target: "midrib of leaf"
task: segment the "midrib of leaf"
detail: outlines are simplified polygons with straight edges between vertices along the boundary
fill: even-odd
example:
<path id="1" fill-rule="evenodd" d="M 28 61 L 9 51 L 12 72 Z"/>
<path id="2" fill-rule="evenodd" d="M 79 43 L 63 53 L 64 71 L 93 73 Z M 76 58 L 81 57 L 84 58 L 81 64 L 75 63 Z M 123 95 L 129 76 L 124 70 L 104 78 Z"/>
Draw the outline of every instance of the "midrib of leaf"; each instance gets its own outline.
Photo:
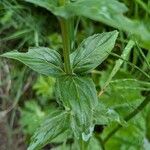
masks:
<path id="1" fill-rule="evenodd" d="M 65 72 L 61 69 L 62 68 L 57 66 L 53 63 L 48 61 L 43 54 L 37 52 L 36 50 L 32 49 L 34 52 L 40 55 L 46 59 L 44 59 L 38 58 L 43 61 L 44 61 L 48 64 L 50 65 L 48 66 L 52 66 L 57 69 L 63 72 L 64 72 L 65 75 Z M 53 58 L 53 60 L 55 60 L 55 59 L 53 55 L 49 56 Z M 57 55 L 54 56 L 57 56 L 57 59 L 60 60 L 60 57 L 59 59 Z M 49 54 L 47 55 L 51 55 L 47 52 L 45 52 Z M 59 63 L 59 62 L 58 61 L 58 63 Z"/>
<path id="2" fill-rule="evenodd" d="M 48 61 L 50 60 L 47 60 L 45 56 L 42 54 L 33 49 L 32 49 L 34 52 L 42 56 L 43 58 L 44 56 L 44 59 L 38 58 L 47 62 L 50 64 L 54 65 L 54 67 L 57 67 L 56 65 L 50 62 Z M 50 55 L 50 57 L 54 60 L 56 60 L 55 56 L 57 57 L 57 60 L 61 60 L 60 59 L 56 53 L 54 52 L 56 55 L 54 56 L 49 54 L 46 50 L 45 53 L 48 53 L 46 54 Z M 60 62 L 57 61 L 57 63 L 61 64 L 60 63 Z M 60 70 L 61 68 L 58 67 Z M 62 71 L 63 71 L 63 70 L 62 69 Z"/>
<path id="3" fill-rule="evenodd" d="M 49 143 L 50 139 L 54 139 L 56 137 L 63 132 L 67 131 L 65 130 L 67 129 L 60 130 L 60 129 L 60 126 L 56 126 L 55 128 L 51 128 L 45 133 L 44 138 L 46 137 L 49 132 L 50 134 L 50 130 L 53 130 L 54 133 L 56 133 L 56 131 L 61 130 L 59 131 L 61 132 L 59 132 L 54 136 L 53 134 L 49 140 L 48 138 L 43 144 L 42 142 L 38 142 L 38 148 L 36 144 L 36 148 L 35 145 L 34 147 L 38 150 L 44 146 L 45 145 Z M 63 113 L 54 117 L 47 122 L 46 121 L 43 127 L 41 126 L 40 130 L 44 132 L 46 129 L 47 128 L 49 127 L 49 122 L 53 122 L 54 119 L 55 121 L 58 117 L 58 119 L 68 113 L 69 112 L 63 112 Z M 67 122 L 63 119 L 60 120 L 60 125 L 65 125 L 62 123 L 66 122 L 65 123 Z M 34 136 L 33 139 L 34 137 L 33 144 L 33 146 L 36 139 Z M 67 119 L 66 115 L 65 118 L 66 119 Z M 38 135 L 33 135 L 36 136 Z M 45 125 L 46 123 L 46 127 Z"/>
<path id="4" fill-rule="evenodd" d="M 86 45 L 86 47 L 89 47 L 90 44 L 90 42 Z M 97 36 L 98 38 L 99 34 L 95 34 L 95 35 L 93 35 L 93 36 Z M 85 44 L 81 47 L 85 49 Z M 81 53 L 81 56 L 82 56 L 82 54 L 86 53 L 84 51 Z M 85 57 L 85 58 L 88 56 L 84 55 L 82 58 Z M 77 59 L 78 55 L 76 55 L 76 57 L 74 59 Z M 102 39 L 104 37 L 104 33 L 102 37 Z M 86 40 L 83 41 L 83 44 Z M 92 51 L 89 53 L 90 56 L 90 53 L 92 53 Z M 87 38 L 91 38 L 92 36 Z M 94 37 L 94 40 L 96 37 Z M 79 52 L 80 50 L 78 49 Z M 79 46 L 81 46 L 79 45 Z M 81 43 L 82 44 L 82 43 Z M 97 48 L 97 47 L 96 48 Z M 86 56 L 86 57 L 85 56 Z M 82 61 L 82 60 L 81 61 Z"/>
<path id="5" fill-rule="evenodd" d="M 43 61 L 49 65 L 51 67 L 52 65 L 55 69 L 56 68 L 62 72 L 64 72 L 65 75 L 65 72 L 59 67 L 58 67 L 54 64 L 46 61 L 46 60 L 40 58 L 38 58 L 42 61 L 39 61 L 35 60 L 36 64 L 37 63 L 43 64 L 43 62 L 40 62 Z M 21 62 L 30 68 L 31 68 L 30 65 L 28 65 L 21 60 L 17 58 L 15 58 L 15 59 Z M 27 59 L 26 58 L 26 60 L 27 60 Z M 32 61 L 33 63 L 33 60 Z M 14 58 L 13 58 L 13 59 L 14 59 Z"/>
<path id="6" fill-rule="evenodd" d="M 77 98 L 80 106 L 79 98 L 79 94 L 78 87 L 74 79 L 75 78 L 72 78 L 74 86 L 75 86 L 75 90 L 77 94 Z M 80 107 L 81 109 L 81 106 Z"/>

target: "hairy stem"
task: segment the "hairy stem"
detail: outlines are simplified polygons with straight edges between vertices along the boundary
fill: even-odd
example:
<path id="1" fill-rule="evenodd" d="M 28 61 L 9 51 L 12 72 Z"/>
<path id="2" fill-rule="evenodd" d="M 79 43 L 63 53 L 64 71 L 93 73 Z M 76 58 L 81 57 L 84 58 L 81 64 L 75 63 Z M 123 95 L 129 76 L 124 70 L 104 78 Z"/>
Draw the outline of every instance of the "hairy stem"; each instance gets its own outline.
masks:
<path id="1" fill-rule="evenodd" d="M 150 93 L 146 98 L 137 108 L 124 118 L 124 119 L 126 122 L 133 118 L 134 117 L 140 112 L 149 104 L 150 100 Z M 103 143 L 106 143 L 119 129 L 123 127 L 119 124 L 104 138 Z"/>

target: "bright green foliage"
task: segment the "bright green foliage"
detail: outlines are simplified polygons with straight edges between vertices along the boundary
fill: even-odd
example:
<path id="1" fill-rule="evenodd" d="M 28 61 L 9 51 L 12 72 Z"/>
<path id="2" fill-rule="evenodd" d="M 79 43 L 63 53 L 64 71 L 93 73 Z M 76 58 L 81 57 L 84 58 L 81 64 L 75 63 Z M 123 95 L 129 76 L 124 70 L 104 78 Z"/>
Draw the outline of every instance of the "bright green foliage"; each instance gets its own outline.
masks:
<path id="1" fill-rule="evenodd" d="M 37 130 L 32 138 L 32 142 L 28 149 L 29 150 L 40 150 L 41 148 L 52 140 L 59 135 L 67 130 L 68 130 L 68 126 L 69 116 L 68 112 L 62 111 L 56 111 L 52 113 L 51 113 L 44 122 L 45 123 L 41 124 L 41 127 Z"/>
<path id="2" fill-rule="evenodd" d="M 50 47 L 53 49 L 57 50 L 62 49 L 63 45 L 62 47 L 62 39 L 60 34 L 56 33 L 52 34 L 48 37 L 48 38 L 50 42 Z"/>
<path id="3" fill-rule="evenodd" d="M 39 106 L 37 102 L 32 100 L 33 101 L 28 101 L 25 103 L 25 107 L 24 108 L 20 110 L 21 114 L 20 123 L 23 129 L 23 132 L 27 134 L 32 135 L 39 126 L 43 121 L 46 118 L 47 114 L 43 111 L 42 111 L 40 106 Z"/>
<path id="4" fill-rule="evenodd" d="M 67 110 L 71 111 L 71 122 L 70 122 L 72 130 L 77 138 L 81 138 L 82 135 L 83 140 L 87 141 L 90 137 L 92 133 L 93 129 L 93 111 L 98 102 L 97 99 L 95 87 L 93 82 L 90 78 L 86 77 L 68 76 L 63 76 L 57 79 L 56 88 L 56 92 L 59 99 L 63 104 L 63 105 L 66 109 Z"/>
<path id="5" fill-rule="evenodd" d="M 53 97 L 54 88 L 55 80 L 54 78 L 50 77 L 39 76 L 36 82 L 33 87 L 34 90 L 36 90 L 36 94 L 39 96 L 43 96 L 41 97 L 48 99 Z"/>
<path id="6" fill-rule="evenodd" d="M 97 34 L 90 37 L 89 37 L 82 42 L 79 46 L 77 50 L 71 54 L 72 67 L 74 72 L 77 73 L 83 73 L 88 72 L 95 68 L 105 60 L 113 48 L 115 44 L 116 39 L 118 35 L 118 32 L 116 31 L 112 31 L 114 32 L 106 32 L 101 34 Z"/>
<path id="7" fill-rule="evenodd" d="M 38 47 L 40 48 L 30 48 L 28 52 L 26 53 L 17 52 L 17 51 L 8 52 L 0 56 L 5 57 L 15 59 L 20 61 L 32 69 L 36 71 L 41 74 L 55 76 L 61 76 L 59 75 L 64 74 L 63 70 L 63 66 L 60 54 L 56 51 L 52 50 L 48 48 L 42 47 Z"/>

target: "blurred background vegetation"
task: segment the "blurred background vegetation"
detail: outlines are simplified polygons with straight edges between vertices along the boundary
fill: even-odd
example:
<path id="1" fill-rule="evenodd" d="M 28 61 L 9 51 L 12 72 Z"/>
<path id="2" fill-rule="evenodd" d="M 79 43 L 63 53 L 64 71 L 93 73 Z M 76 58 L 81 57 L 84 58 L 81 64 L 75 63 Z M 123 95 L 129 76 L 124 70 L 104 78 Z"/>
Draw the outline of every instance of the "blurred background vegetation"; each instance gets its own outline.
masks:
<path id="1" fill-rule="evenodd" d="M 136 41 L 136 44 L 128 56 L 121 68 L 115 76 L 104 93 L 100 96 L 100 100 L 109 108 L 113 108 L 123 117 L 134 109 L 146 97 L 150 90 L 150 8 L 150 0 L 118 0 L 126 5 L 125 11 L 119 9 L 115 3 L 110 4 L 110 16 L 117 16 L 116 20 L 110 21 L 100 20 L 102 21 L 97 21 L 78 16 L 75 23 L 78 30 L 75 37 L 76 46 L 85 38 L 95 33 L 100 33 L 106 31 L 110 31 L 115 29 L 119 30 L 120 34 L 112 55 L 95 70 L 91 74 L 96 85 L 97 91 L 100 91 L 104 85 L 116 61 L 122 53 L 124 48 L 130 38 Z M 0 150 L 26 150 L 31 137 L 36 129 L 50 112 L 54 110 L 58 105 L 56 102 L 54 87 L 55 87 L 55 79 L 48 77 L 38 75 L 33 71 L 16 61 L 0 59 Z M 17 50 L 24 52 L 30 47 L 39 46 L 45 46 L 62 52 L 62 44 L 60 27 L 56 17 L 45 9 L 26 2 L 23 0 L 0 0 L 0 55 L 6 51 Z M 150 107 L 148 106 L 138 115 L 106 143 L 106 150 L 150 150 Z M 56 149 L 68 149 L 74 144 L 72 140 L 63 137 L 56 140 L 52 143 L 46 146 L 43 150 Z M 104 129 L 103 125 L 95 128 L 95 132 L 105 134 L 109 132 L 109 131 L 113 125 Z M 91 149 L 95 150 L 100 149 L 98 142 L 93 139 L 91 141 Z M 112 10 L 121 11 L 125 14 L 123 15 L 118 15 Z M 67 139 L 66 147 L 59 146 Z"/>

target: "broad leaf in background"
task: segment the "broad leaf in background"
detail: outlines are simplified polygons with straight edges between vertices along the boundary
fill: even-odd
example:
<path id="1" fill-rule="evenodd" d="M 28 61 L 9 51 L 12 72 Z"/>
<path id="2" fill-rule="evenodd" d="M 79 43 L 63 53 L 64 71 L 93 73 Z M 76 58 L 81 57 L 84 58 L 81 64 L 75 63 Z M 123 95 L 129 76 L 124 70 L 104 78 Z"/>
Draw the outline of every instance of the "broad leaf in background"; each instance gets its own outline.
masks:
<path id="1" fill-rule="evenodd" d="M 150 32 L 146 26 L 145 27 L 144 22 L 136 20 L 132 20 L 124 16 L 123 13 L 127 12 L 128 9 L 127 8 L 124 4 L 119 2 L 120 1 L 114 0 L 79 0 L 75 2 L 67 5 L 68 9 L 69 10 L 76 15 L 81 16 L 83 16 L 89 18 L 93 20 L 102 22 L 110 26 L 117 28 L 117 29 L 125 31 L 130 34 L 134 35 L 139 44 L 145 48 L 150 48 Z"/>
<path id="2" fill-rule="evenodd" d="M 101 96 L 100 98 L 102 103 L 109 108 L 116 109 L 117 109 L 117 112 L 123 116 L 124 116 L 134 109 L 136 106 L 140 104 L 143 99 L 143 96 L 141 95 L 141 91 L 145 90 L 148 91 L 150 90 L 150 84 L 147 82 L 137 80 L 133 78 L 130 74 L 131 73 L 125 72 L 120 70 L 114 77 L 114 78 L 110 83 L 106 90 Z M 100 80 L 100 85 L 106 84 L 104 82 L 105 78 L 106 79 L 106 81 L 110 73 L 110 70 L 106 70 L 108 71 L 103 72 L 101 77 Z M 127 110 L 129 111 L 126 111 Z"/>
<path id="3" fill-rule="evenodd" d="M 145 48 L 150 48 L 150 32 L 147 27 L 146 27 L 142 21 L 134 20 L 132 20 L 124 16 L 123 13 L 127 12 L 127 8 L 124 4 L 119 2 L 120 1 L 112 0 L 77 0 L 73 2 L 69 3 L 68 3 L 64 6 L 59 6 L 58 4 L 58 0 L 55 1 L 51 0 L 27 0 L 25 1 L 30 2 L 37 5 L 45 8 L 50 11 L 55 15 L 67 18 L 75 15 L 79 16 L 83 16 L 89 18 L 93 20 L 102 22 L 108 25 L 119 29 L 127 32 L 135 36 L 136 40 L 140 43 L 139 44 Z"/>
<path id="4" fill-rule="evenodd" d="M 106 59 L 113 48 L 115 44 L 116 38 L 117 40 L 118 33 L 117 31 L 113 31 L 111 32 L 107 32 L 100 34 L 96 34 L 92 36 L 91 36 L 86 39 L 79 45 L 78 49 L 73 52 L 70 57 L 71 57 L 71 61 L 73 70 L 75 73 L 85 73 L 90 71 L 95 68 L 100 64 Z"/>
<path id="5" fill-rule="evenodd" d="M 122 3 L 119 2 L 115 0 L 112 0 L 111 2 L 108 0 L 78 0 L 71 2 L 66 2 L 66 4 L 65 5 L 61 5 L 61 0 L 60 1 L 58 0 L 26 0 L 24 1 L 29 2 L 41 7 L 42 7 L 48 10 L 52 13 L 57 16 L 60 16 L 66 18 L 71 17 L 75 15 L 82 16 L 80 15 L 90 18 L 93 14 L 97 15 L 95 17 L 99 16 L 103 16 L 107 18 L 109 18 L 114 15 L 117 14 L 118 16 L 120 12 L 121 14 L 127 11 L 128 10 L 126 6 Z M 84 10 L 84 11 L 81 10 L 85 9 Z"/>
<path id="6" fill-rule="evenodd" d="M 49 116 L 44 122 L 45 123 L 41 124 L 41 127 L 36 131 L 31 140 L 32 140 L 30 145 L 28 149 L 29 150 L 39 150 L 44 146 L 50 142 L 52 140 L 58 136 L 63 133 L 67 130 L 68 130 L 68 126 L 69 116 L 68 112 L 64 111 L 56 111 L 54 112 L 50 115 Z"/>
<path id="7" fill-rule="evenodd" d="M 107 108 L 101 103 L 99 102 L 94 111 L 94 116 L 95 124 L 100 125 L 107 125 L 112 122 L 116 122 L 123 125 L 123 127 L 126 123 L 119 115 L 115 110 Z"/>
<path id="8" fill-rule="evenodd" d="M 114 66 L 109 76 L 110 77 L 106 77 L 108 78 L 103 88 L 102 89 L 103 92 L 107 86 L 108 86 L 112 79 L 115 75 L 120 69 L 120 68 L 124 61 L 122 60 L 123 59 L 127 59 L 126 58 L 129 54 L 134 45 L 134 42 L 131 40 L 130 40 L 127 45 L 124 49 L 122 54 L 121 57 L 122 59 L 120 59 L 119 59 L 116 61 Z M 98 94 L 101 95 L 101 93 Z"/>
<path id="9" fill-rule="evenodd" d="M 63 65 L 60 54 L 56 51 L 45 47 L 40 47 L 36 48 L 30 48 L 28 52 L 24 53 L 19 52 L 15 51 L 8 52 L 0 56 L 5 57 L 15 59 L 20 61 L 32 69 L 41 74 L 54 76 L 59 76 L 63 74 L 64 74 L 63 67 Z"/>
<path id="10" fill-rule="evenodd" d="M 125 149 L 134 150 L 148 150 L 149 146 L 149 138 L 146 137 L 149 132 L 149 129 L 147 132 L 148 126 L 146 119 L 148 117 L 149 119 L 149 111 L 147 111 L 147 113 L 145 108 L 143 111 L 139 113 L 136 117 L 132 118 L 133 119 L 129 121 L 127 126 L 125 126 L 122 128 L 117 132 L 107 141 L 105 145 L 106 145 L 106 149 L 111 150 L 111 149 L 120 150 L 127 150 Z M 113 125 L 110 125 L 105 128 L 103 133 L 102 136 L 105 137 L 113 129 Z M 147 106 L 148 110 L 150 109 L 149 105 Z"/>
<path id="11" fill-rule="evenodd" d="M 60 100 L 61 100 L 63 104 L 66 108 L 66 110 L 70 110 L 71 112 L 71 127 L 74 133 L 74 134 L 78 139 L 82 137 L 84 139 L 83 140 L 87 141 L 90 137 L 92 133 L 94 125 L 93 124 L 93 111 L 97 104 L 97 96 L 95 87 L 93 82 L 90 78 L 86 77 L 68 76 L 63 76 L 59 78 L 58 77 L 56 84 L 56 93 L 59 99 Z"/>
<path id="12" fill-rule="evenodd" d="M 26 0 L 24 1 L 29 2 L 41 7 L 42 7 L 48 10 L 52 13 L 57 16 L 60 16 L 66 18 L 71 15 L 69 13 L 64 6 L 60 6 L 59 4 L 59 0 Z"/>
<path id="13" fill-rule="evenodd" d="M 111 149 L 120 150 L 124 150 L 128 149 L 129 150 L 143 150 L 143 143 L 144 135 L 141 130 L 137 125 L 133 124 L 128 124 L 128 126 L 121 129 L 117 132 L 115 136 L 110 139 L 106 144 L 106 146 L 105 146 L 107 150 L 113 150 Z M 112 127 L 111 125 L 110 128 Z"/>

